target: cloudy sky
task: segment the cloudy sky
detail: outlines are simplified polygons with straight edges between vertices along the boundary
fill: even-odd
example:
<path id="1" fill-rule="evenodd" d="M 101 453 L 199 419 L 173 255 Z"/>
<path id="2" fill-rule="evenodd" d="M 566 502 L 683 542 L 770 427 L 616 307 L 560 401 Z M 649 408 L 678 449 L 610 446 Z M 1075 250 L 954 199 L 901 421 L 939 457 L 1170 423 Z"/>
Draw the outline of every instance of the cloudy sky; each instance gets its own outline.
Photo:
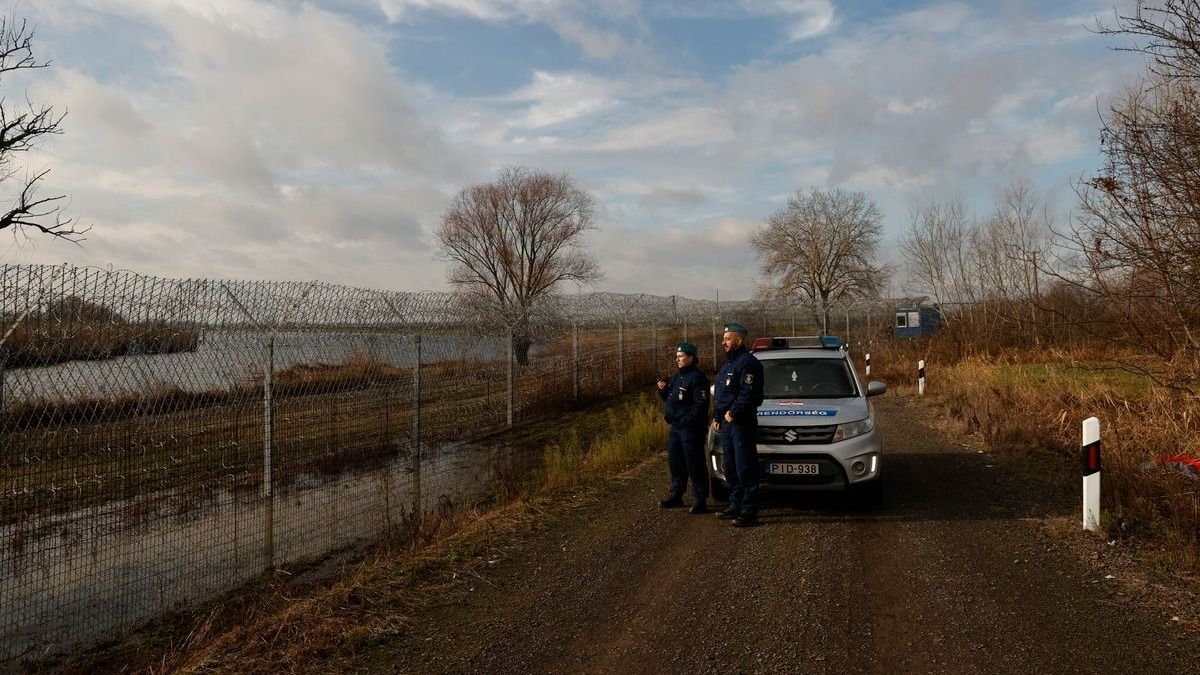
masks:
<path id="1" fill-rule="evenodd" d="M 1086 29 L 1099 17 L 1112 18 L 1114 0 L 955 2 L 837 2 L 833 0 L 320 0 L 39 0 L 14 4 L 11 13 L 36 23 L 36 54 L 53 65 L 0 83 L 5 100 L 47 102 L 67 112 L 63 131 L 27 158 L 31 168 L 50 168 L 42 194 L 66 193 L 65 214 L 93 227 L 82 247 L 41 237 L 0 234 L 0 261 L 101 265 L 172 277 L 317 280 L 396 290 L 445 289 L 445 270 L 430 235 L 454 193 L 513 164 L 572 174 L 597 199 L 597 229 L 588 240 L 606 275 L 599 290 L 748 298 L 757 283 L 757 262 L 747 238 L 796 189 L 841 187 L 868 192 L 885 213 L 884 254 L 890 257 L 914 202 L 960 196 L 984 216 L 1000 187 L 1029 178 L 1062 218 L 1073 208 L 1072 183 L 1098 168 L 1098 110 L 1140 74 L 1142 60 Z"/>

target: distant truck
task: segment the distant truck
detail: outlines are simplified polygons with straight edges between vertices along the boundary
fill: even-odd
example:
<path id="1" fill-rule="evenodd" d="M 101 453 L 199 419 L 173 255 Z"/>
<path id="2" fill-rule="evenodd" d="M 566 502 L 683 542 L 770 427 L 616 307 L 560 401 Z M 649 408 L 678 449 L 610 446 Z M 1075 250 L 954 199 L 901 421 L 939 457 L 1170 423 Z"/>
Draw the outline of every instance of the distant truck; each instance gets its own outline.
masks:
<path id="1" fill-rule="evenodd" d="M 894 313 L 893 333 L 897 337 L 917 337 L 934 333 L 940 328 L 943 322 L 942 315 L 939 308 L 935 305 L 918 305 L 920 306 L 897 307 Z"/>

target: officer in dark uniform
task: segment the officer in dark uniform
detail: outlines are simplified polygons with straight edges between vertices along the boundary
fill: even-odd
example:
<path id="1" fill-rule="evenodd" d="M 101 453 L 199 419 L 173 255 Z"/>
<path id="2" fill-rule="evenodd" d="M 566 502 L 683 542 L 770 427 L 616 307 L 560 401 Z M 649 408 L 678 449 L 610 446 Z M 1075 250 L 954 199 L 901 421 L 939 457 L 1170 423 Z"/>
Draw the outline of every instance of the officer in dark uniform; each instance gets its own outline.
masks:
<path id="1" fill-rule="evenodd" d="M 699 360 L 696 346 L 689 342 L 678 344 L 676 352 L 677 373 L 668 381 L 660 378 L 657 383 L 659 394 L 665 401 L 665 418 L 669 425 L 668 463 L 671 481 L 669 495 L 659 503 L 664 509 L 684 506 L 682 498 L 690 475 L 695 501 L 689 513 L 698 514 L 707 512 L 708 478 L 704 457 L 704 441 L 708 417 L 709 391 L 709 380 L 697 366 Z"/>
<path id="2" fill-rule="evenodd" d="M 723 471 L 730 488 L 729 506 L 717 516 L 732 521 L 738 528 L 757 524 L 759 476 L 756 442 L 757 424 L 757 410 L 764 400 L 762 364 L 746 349 L 745 342 L 748 331 L 744 325 L 731 323 L 724 327 L 723 346 L 726 353 L 726 360 L 715 381 L 713 427 L 720 435 L 723 460 Z"/>

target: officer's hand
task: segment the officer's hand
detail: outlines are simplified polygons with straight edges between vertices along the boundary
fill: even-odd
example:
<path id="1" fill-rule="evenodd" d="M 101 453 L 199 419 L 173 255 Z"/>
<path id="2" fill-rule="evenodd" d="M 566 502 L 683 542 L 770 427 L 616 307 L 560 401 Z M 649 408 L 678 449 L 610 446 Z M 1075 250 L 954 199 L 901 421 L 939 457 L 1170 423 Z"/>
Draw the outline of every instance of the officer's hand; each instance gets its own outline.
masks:
<path id="1" fill-rule="evenodd" d="M 656 382 L 657 387 L 660 391 L 666 388 L 667 382 L 664 380 L 660 379 Z"/>
<path id="2" fill-rule="evenodd" d="M 731 423 L 735 420 L 734 419 L 730 411 L 727 411 L 724 416 L 726 421 Z"/>
<path id="3" fill-rule="evenodd" d="M 714 420 L 712 424 L 712 427 L 714 431 L 719 431 L 720 427 L 718 422 Z"/>

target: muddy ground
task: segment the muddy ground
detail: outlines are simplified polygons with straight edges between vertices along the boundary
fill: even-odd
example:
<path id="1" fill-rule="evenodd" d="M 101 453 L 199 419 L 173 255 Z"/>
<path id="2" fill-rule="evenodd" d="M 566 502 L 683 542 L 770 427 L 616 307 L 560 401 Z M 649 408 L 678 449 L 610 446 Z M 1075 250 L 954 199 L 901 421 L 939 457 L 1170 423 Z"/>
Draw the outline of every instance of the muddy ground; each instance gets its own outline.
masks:
<path id="1" fill-rule="evenodd" d="M 1073 460 L 1051 470 L 1032 468 L 1029 460 L 996 457 L 938 424 L 931 408 L 914 398 L 890 395 L 879 400 L 880 425 L 885 435 L 887 489 L 883 506 L 875 512 L 857 511 L 838 498 L 768 497 L 758 528 L 734 529 L 725 521 L 656 507 L 666 483 L 665 460 L 660 457 L 585 495 L 573 495 L 541 525 L 480 555 L 485 559 L 462 584 L 438 587 L 398 635 L 337 663 L 309 664 L 315 669 L 432 673 L 612 672 L 617 673 L 711 672 L 916 673 L 1183 673 L 1200 671 L 1200 635 L 1194 586 L 1180 579 L 1163 580 L 1116 552 L 1122 544 L 1078 532 L 1078 478 Z"/>

